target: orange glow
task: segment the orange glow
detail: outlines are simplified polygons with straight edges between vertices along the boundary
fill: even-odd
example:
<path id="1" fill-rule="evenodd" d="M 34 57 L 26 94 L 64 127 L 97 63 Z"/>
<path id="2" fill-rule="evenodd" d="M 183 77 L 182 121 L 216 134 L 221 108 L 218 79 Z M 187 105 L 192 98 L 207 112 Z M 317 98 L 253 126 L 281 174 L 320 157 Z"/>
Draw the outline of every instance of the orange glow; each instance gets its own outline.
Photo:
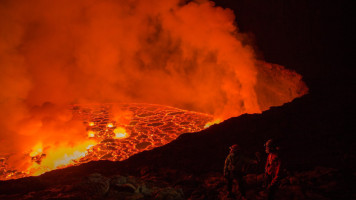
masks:
<path id="1" fill-rule="evenodd" d="M 214 120 L 207 123 L 206 124 L 204 127 L 205 128 L 207 128 L 215 124 L 217 124 L 221 122 L 223 120 L 217 119 Z"/>
<path id="2" fill-rule="evenodd" d="M 170 107 L 150 104 L 101 104 L 97 105 L 75 105 L 76 109 L 73 114 L 75 118 L 84 122 L 94 117 L 98 123 L 91 127 L 89 123 L 85 123 L 88 136 L 91 140 L 83 137 L 75 144 L 71 144 L 64 141 L 57 145 L 43 142 L 39 142 L 32 148 L 29 167 L 19 171 L 7 169 L 5 165 L 0 167 L 5 168 L 8 172 L 0 177 L 2 179 L 17 178 L 32 175 L 39 175 L 47 171 L 71 165 L 83 163 L 90 161 L 104 159 L 115 161 L 123 160 L 138 152 L 154 148 L 170 142 L 183 133 L 190 132 L 195 132 L 203 129 L 205 124 L 213 119 L 211 115 L 178 109 Z M 114 122 L 121 125 L 113 129 L 109 129 L 102 124 L 108 121 L 113 121 L 114 117 L 117 121 Z M 117 117 L 117 113 L 121 113 L 121 118 Z"/>
<path id="3" fill-rule="evenodd" d="M 190 1 L 185 4 L 178 0 L 94 1 L 81 0 L 73 1 L 66 0 L 58 1 L 36 0 L 38 1 L 8 1 L 0 4 L 0 30 L 0 86 L 0 139 L 0 170 L 0 179 L 16 178 L 44 172 L 62 166 L 102 159 L 113 160 L 123 160 L 136 153 L 154 148 L 170 142 L 184 132 L 196 132 L 215 123 L 213 119 L 225 120 L 246 113 L 260 113 L 272 106 L 281 105 L 307 93 L 308 89 L 302 80 L 302 76 L 282 66 L 257 60 L 254 51 L 236 25 L 234 13 L 229 9 L 218 7 L 208 0 Z M 89 139 L 96 140 L 92 144 Z M 119 106 L 112 106 L 110 102 Z"/>
<path id="4" fill-rule="evenodd" d="M 114 131 L 115 135 L 114 138 L 116 139 L 120 139 L 128 137 L 128 134 L 127 134 L 125 129 L 120 127 L 116 128 Z"/>
<path id="5" fill-rule="evenodd" d="M 97 142 L 89 140 L 77 145 L 72 147 L 70 146 L 61 146 L 51 149 L 49 149 L 46 153 L 47 157 L 43 158 L 40 164 L 36 163 L 37 162 L 33 163 L 31 167 L 29 167 L 28 173 L 32 174 L 33 175 L 39 175 L 51 170 L 64 167 L 70 165 L 75 164 L 75 161 L 80 158 L 85 156 L 88 149 L 96 144 Z"/>
<path id="6" fill-rule="evenodd" d="M 33 149 L 31 153 L 29 155 L 32 157 L 34 157 L 42 154 L 43 150 L 42 143 L 38 143 Z"/>
<path id="7" fill-rule="evenodd" d="M 95 137 L 95 132 L 93 131 L 88 131 L 88 137 L 90 138 Z"/>

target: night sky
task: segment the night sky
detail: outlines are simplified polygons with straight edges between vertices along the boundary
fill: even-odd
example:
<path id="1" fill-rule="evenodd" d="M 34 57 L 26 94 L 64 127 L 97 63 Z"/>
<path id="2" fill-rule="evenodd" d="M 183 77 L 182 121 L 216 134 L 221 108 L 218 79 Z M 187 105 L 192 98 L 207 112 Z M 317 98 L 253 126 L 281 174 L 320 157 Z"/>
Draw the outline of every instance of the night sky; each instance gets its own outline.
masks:
<path id="1" fill-rule="evenodd" d="M 236 16 L 237 23 L 241 31 L 250 34 L 257 50 L 260 52 L 259 56 L 269 62 L 281 64 L 302 74 L 312 92 L 335 93 L 340 92 L 353 93 L 355 84 L 353 82 L 355 69 L 352 62 L 353 56 L 353 51 L 351 42 L 355 32 L 355 21 L 352 12 L 351 1 L 320 1 L 322 0 L 310 1 L 305 0 L 297 1 L 284 1 L 280 0 L 270 1 L 244 0 L 215 0 L 216 4 L 225 7 L 233 9 Z"/>

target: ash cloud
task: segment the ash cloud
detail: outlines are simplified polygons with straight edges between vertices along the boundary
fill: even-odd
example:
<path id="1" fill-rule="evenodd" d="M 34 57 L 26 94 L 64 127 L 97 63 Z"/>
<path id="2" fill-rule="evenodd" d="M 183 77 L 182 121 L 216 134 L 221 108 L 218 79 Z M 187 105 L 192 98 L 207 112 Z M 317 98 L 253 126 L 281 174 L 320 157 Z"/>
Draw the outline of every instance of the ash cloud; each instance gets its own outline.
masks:
<path id="1" fill-rule="evenodd" d="M 19 154 L 36 145 L 39 140 L 55 146 L 59 141 L 78 142 L 86 138 L 81 133 L 82 125 L 74 121 L 65 110 L 67 105 L 76 103 L 139 102 L 160 104 L 212 114 L 223 119 L 245 113 L 256 113 L 273 106 L 282 104 L 306 93 L 307 89 L 301 80 L 301 76 L 292 71 L 256 60 L 253 49 L 245 44 L 244 37 L 235 25 L 235 18 L 232 10 L 215 7 L 213 3 L 205 0 L 195 1 L 185 4 L 178 0 L 120 0 L 116 1 L 110 0 L 98 1 L 94 0 L 30 1 L 5 0 L 0 2 L 0 70 L 0 83 L 2 89 L 0 93 L 1 120 L 0 125 L 0 155 Z"/>

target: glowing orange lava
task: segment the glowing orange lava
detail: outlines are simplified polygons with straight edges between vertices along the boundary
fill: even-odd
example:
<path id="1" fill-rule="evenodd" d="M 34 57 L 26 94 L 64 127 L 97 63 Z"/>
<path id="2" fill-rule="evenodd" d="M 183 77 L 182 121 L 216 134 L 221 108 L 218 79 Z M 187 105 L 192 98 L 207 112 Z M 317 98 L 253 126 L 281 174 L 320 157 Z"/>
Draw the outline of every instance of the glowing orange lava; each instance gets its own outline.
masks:
<path id="1" fill-rule="evenodd" d="M 0 165 L 0 180 L 18 178 L 33 175 L 39 175 L 51 170 L 96 160 L 105 160 L 120 161 L 144 150 L 148 150 L 169 143 L 183 133 L 199 131 L 211 125 L 206 125 L 214 118 L 210 115 L 196 112 L 188 111 L 166 106 L 147 104 L 91 104 L 89 105 L 75 105 L 71 107 L 74 118 L 82 120 L 86 126 L 87 132 L 87 136 L 88 140 L 76 146 L 70 147 L 64 146 L 48 149 L 44 149 L 43 144 L 39 143 L 31 149 L 31 151 L 27 156 L 31 156 L 32 164 L 26 171 L 19 171 L 7 169 L 6 158 L 2 158 Z"/>

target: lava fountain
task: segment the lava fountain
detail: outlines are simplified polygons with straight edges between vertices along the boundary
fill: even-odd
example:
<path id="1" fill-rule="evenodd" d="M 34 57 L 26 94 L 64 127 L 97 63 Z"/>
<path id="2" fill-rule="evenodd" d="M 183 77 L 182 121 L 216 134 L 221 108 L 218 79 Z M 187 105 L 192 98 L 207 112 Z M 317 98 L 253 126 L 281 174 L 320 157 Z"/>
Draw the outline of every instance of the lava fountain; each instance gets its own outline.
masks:
<path id="1" fill-rule="evenodd" d="M 121 160 L 141 151 L 150 149 L 166 144 L 185 132 L 194 132 L 204 129 L 209 122 L 225 119 L 245 113 L 258 113 L 272 106 L 280 105 L 305 94 L 308 90 L 300 75 L 279 65 L 267 63 L 256 58 L 252 47 L 247 44 L 246 36 L 237 30 L 234 14 L 231 10 L 217 7 L 210 1 L 152 0 L 126 0 L 110 1 L 78 0 L 48 1 L 44 0 L 28 1 L 3 0 L 0 4 L 0 71 L 0 87 L 0 179 L 8 179 L 40 174 L 50 170 L 99 159 Z"/>

